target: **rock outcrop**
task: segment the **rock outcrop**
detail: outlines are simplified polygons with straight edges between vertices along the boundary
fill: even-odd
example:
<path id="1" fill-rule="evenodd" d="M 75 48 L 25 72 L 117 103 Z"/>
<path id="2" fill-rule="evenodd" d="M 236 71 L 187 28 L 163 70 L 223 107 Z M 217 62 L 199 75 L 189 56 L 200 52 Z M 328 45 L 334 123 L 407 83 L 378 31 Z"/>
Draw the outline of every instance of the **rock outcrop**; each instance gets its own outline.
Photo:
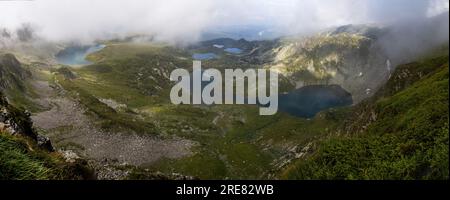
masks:
<path id="1" fill-rule="evenodd" d="M 0 131 L 5 131 L 13 135 L 22 135 L 30 138 L 37 142 L 38 146 L 50 151 L 55 151 L 48 137 L 41 135 L 37 134 L 33 127 L 33 123 L 30 117 L 30 113 L 27 111 L 22 111 L 14 107 L 9 104 L 7 99 L 0 91 Z"/>

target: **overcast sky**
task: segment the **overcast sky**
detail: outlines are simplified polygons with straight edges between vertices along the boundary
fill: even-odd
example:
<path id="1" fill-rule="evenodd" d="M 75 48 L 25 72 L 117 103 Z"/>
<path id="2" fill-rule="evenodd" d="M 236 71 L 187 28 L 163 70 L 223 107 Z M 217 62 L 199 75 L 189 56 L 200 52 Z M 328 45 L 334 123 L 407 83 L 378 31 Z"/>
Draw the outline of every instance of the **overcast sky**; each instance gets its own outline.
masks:
<path id="1" fill-rule="evenodd" d="M 242 26 L 261 26 L 273 29 L 286 34 L 300 33 L 318 30 L 327 27 L 348 24 L 374 23 L 385 24 L 401 20 L 408 20 L 436 15 L 449 10 L 449 0 L 443 0 L 145 0 L 44 0 L 24 1 L 0 0 L 0 26 L 12 29 L 23 23 L 30 23 L 37 27 L 39 34 L 49 39 L 56 40 L 79 40 L 88 41 L 94 38 L 102 38 L 113 35 L 123 35 L 139 33 L 144 33 L 156 35 L 157 39 L 169 41 L 194 41 L 200 39 L 201 34 L 221 27 Z"/>

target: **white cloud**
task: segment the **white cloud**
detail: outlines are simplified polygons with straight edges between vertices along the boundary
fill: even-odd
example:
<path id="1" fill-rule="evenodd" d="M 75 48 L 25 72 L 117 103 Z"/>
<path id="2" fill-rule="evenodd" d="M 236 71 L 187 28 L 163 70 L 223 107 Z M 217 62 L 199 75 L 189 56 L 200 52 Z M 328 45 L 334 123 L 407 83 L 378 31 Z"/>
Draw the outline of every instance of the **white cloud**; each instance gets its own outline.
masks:
<path id="1" fill-rule="evenodd" d="M 124 35 L 132 33 L 145 33 L 155 35 L 157 39 L 168 41 L 194 41 L 199 39 L 202 33 L 220 26 L 231 26 L 260 25 L 275 28 L 287 34 L 310 31 L 326 27 L 352 23 L 365 23 L 370 22 L 383 23 L 410 18 L 436 14 L 448 10 L 448 0 L 327 0 L 187 0 L 48 0 L 35 0 L 33 1 L 0 1 L 0 26 L 14 28 L 25 22 L 29 22 L 38 26 L 39 33 L 47 38 L 55 40 L 66 40 L 75 39 L 87 41 L 113 35 Z"/>
<path id="2" fill-rule="evenodd" d="M 435 1 L 431 1 L 427 11 L 427 16 L 433 16 L 437 15 L 441 13 L 449 10 L 449 1 L 447 0 L 433 0 Z"/>

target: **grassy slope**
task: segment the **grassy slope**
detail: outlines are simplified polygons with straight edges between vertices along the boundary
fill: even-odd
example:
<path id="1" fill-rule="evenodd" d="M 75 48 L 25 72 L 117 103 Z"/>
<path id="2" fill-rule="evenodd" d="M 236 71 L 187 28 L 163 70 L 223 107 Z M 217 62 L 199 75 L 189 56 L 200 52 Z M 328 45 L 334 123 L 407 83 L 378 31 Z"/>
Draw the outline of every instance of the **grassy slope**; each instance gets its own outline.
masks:
<path id="1" fill-rule="evenodd" d="M 10 179 L 48 179 L 50 178 L 49 174 L 51 174 L 52 170 L 51 168 L 46 166 L 44 161 L 35 155 L 31 154 L 24 141 L 20 141 L 7 134 L 2 132 L 0 135 L 0 151 L 2 152 L 0 155 L 0 179 L 5 180 Z"/>
<path id="2" fill-rule="evenodd" d="M 71 179 L 78 178 L 73 174 L 75 169 L 67 163 L 64 160 L 58 153 L 51 153 L 40 149 L 36 146 L 34 141 L 24 137 L 11 136 L 10 134 L 4 132 L 0 132 L 0 180 L 30 180 L 53 179 Z"/>
<path id="3" fill-rule="evenodd" d="M 439 58 L 400 66 L 386 86 L 374 98 L 356 107 L 352 115 L 355 119 L 347 127 L 351 134 L 347 137 L 332 137 L 320 143 L 315 153 L 307 159 L 298 160 L 282 172 L 281 178 L 294 179 L 448 179 L 449 148 L 448 143 L 449 139 L 448 124 L 449 117 L 448 106 L 448 56 Z M 366 116 L 359 117 L 362 112 L 367 114 L 374 113 L 376 119 Z"/>

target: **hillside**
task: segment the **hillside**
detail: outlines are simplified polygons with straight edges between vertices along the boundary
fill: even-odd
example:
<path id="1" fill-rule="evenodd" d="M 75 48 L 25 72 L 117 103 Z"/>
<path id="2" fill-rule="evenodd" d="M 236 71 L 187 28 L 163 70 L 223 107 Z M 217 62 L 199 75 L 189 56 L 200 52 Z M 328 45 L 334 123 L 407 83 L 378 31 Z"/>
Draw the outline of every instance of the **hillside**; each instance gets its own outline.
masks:
<path id="1" fill-rule="evenodd" d="M 308 158 L 298 160 L 286 168 L 281 174 L 281 178 L 296 179 L 448 179 L 449 148 L 448 144 L 449 138 L 448 81 L 449 75 L 448 56 L 445 56 L 399 66 L 384 87 L 377 92 L 375 96 L 353 107 L 345 125 L 329 138 L 322 140 Z"/>
<path id="2" fill-rule="evenodd" d="M 448 88 L 431 86 L 438 91 L 428 89 L 429 82 L 437 83 L 439 78 L 432 79 L 439 69 L 444 69 L 448 56 L 399 66 L 391 75 L 389 81 L 374 92 L 373 97 L 351 107 L 334 108 L 322 111 L 310 119 L 294 117 L 282 112 L 272 116 L 258 116 L 258 106 L 238 105 L 216 105 L 212 106 L 172 105 L 168 100 L 170 85 L 166 75 L 176 67 L 189 67 L 191 50 L 176 49 L 166 45 L 119 43 L 111 42 L 102 50 L 87 57 L 94 63 L 83 67 L 55 66 L 51 68 L 31 68 L 31 77 L 25 77 L 19 82 L 29 84 L 25 89 L 31 93 L 40 94 L 23 106 L 27 108 L 38 103 L 43 109 L 34 110 L 31 116 L 39 132 L 49 137 L 56 150 L 90 160 L 99 179 L 228 179 L 264 179 L 277 178 L 298 179 L 385 178 L 394 179 L 411 178 L 437 178 L 447 176 L 438 172 L 447 167 L 443 163 L 444 148 L 445 131 L 439 136 L 432 135 L 431 143 L 418 136 L 405 140 L 407 134 L 419 129 L 402 124 L 407 122 L 436 124 L 430 131 L 444 130 L 442 121 L 426 121 L 448 115 L 448 110 L 436 107 L 443 105 L 435 103 L 423 105 L 439 111 L 430 116 L 422 109 L 418 100 L 429 101 L 444 98 L 438 94 L 448 94 Z M 225 66 L 226 62 L 235 58 L 249 68 L 255 65 L 244 59 L 249 55 L 225 55 L 220 59 L 205 62 L 205 66 Z M 412 119 L 399 116 L 405 113 L 428 117 Z M 398 153 L 402 149 L 412 149 L 408 156 Z M 393 109 L 393 103 L 400 106 L 389 115 L 386 110 Z M 426 170 L 434 171 L 419 176 L 417 171 Z M 24 99 L 27 93 L 18 92 Z M 49 171 L 47 178 L 55 178 Z M 360 173 L 360 169 L 368 173 L 364 175 Z M 384 160 L 379 164 L 373 160 Z M 392 119 L 400 121 L 395 125 Z M 373 158 L 366 153 L 374 153 Z M 407 172 L 398 172 L 404 168 Z M 324 159 L 322 154 L 329 156 Z"/>

